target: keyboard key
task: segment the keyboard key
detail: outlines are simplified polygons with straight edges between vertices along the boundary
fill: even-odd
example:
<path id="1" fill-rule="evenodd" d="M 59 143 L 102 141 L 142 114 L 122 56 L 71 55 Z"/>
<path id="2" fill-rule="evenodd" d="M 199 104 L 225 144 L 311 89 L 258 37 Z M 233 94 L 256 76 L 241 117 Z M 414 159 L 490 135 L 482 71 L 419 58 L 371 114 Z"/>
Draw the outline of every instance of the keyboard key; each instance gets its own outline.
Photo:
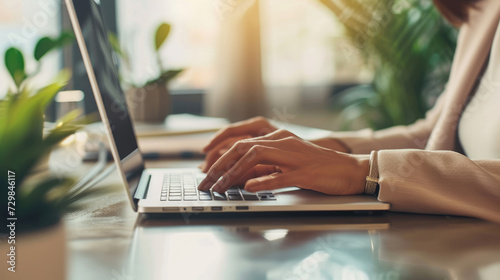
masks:
<path id="1" fill-rule="evenodd" d="M 199 194 L 202 195 L 206 195 L 211 196 L 211 195 L 210 191 L 199 191 Z"/>
<path id="2" fill-rule="evenodd" d="M 239 194 L 239 190 L 237 189 L 229 189 L 225 192 L 228 194 Z"/>
<path id="3" fill-rule="evenodd" d="M 223 201 L 227 200 L 226 195 L 224 194 L 219 193 L 215 192 L 213 192 L 214 199 L 217 200 L 225 200 Z"/>
<path id="4" fill-rule="evenodd" d="M 242 188 L 241 192 L 244 198 L 247 200 L 246 197 L 255 198 L 257 199 L 251 199 L 254 200 L 258 200 L 258 195 L 257 193 L 249 192 L 243 189 Z"/>
<path id="5" fill-rule="evenodd" d="M 268 191 L 261 191 L 263 192 L 259 192 L 256 194 L 261 195 L 274 195 L 272 192 Z"/>
<path id="6" fill-rule="evenodd" d="M 170 193 L 181 193 L 182 192 L 181 189 L 170 189 Z"/>
<path id="7" fill-rule="evenodd" d="M 273 193 L 265 194 L 265 195 L 261 193 L 259 193 L 259 196 L 261 200 L 266 201 L 276 200 L 276 198 Z"/>
<path id="8" fill-rule="evenodd" d="M 176 193 L 174 193 L 170 192 L 169 195 L 170 196 L 181 196 L 181 193 L 180 192 Z"/>
<path id="9" fill-rule="evenodd" d="M 169 196 L 168 199 L 170 201 L 181 201 L 181 197 L 179 196 Z"/>
<path id="10" fill-rule="evenodd" d="M 237 194 L 238 195 L 228 194 L 228 196 L 229 200 L 233 201 L 242 200 L 242 199 L 241 195 Z"/>
<path id="11" fill-rule="evenodd" d="M 255 194 L 243 194 L 243 198 L 246 200 L 259 200 L 259 197 Z"/>
<path id="12" fill-rule="evenodd" d="M 187 201 L 194 201 L 198 200 L 197 197 L 198 196 L 184 196 L 184 200 Z"/>
<path id="13" fill-rule="evenodd" d="M 199 201 L 211 201 L 212 199 L 212 197 L 210 196 L 204 196 L 200 195 L 199 199 L 201 200 Z"/>

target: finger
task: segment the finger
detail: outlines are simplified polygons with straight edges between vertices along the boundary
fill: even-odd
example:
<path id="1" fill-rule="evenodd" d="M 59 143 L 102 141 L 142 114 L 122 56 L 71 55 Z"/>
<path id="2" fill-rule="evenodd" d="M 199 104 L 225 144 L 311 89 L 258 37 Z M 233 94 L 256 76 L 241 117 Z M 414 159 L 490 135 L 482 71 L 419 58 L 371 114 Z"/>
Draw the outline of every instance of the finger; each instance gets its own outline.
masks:
<path id="1" fill-rule="evenodd" d="M 239 137 L 233 137 L 229 138 L 221 143 L 212 150 L 208 152 L 205 160 L 205 164 L 203 167 L 202 171 L 206 173 L 213 165 L 222 155 L 227 150 L 222 150 L 222 147 L 227 146 L 231 143 L 238 142 L 236 141 L 250 138 L 250 135 L 246 135 Z M 257 141 L 266 140 L 286 140 L 288 137 L 288 141 L 293 139 L 289 139 L 295 137 L 295 138 L 300 139 L 296 135 L 288 131 L 284 130 L 277 130 L 264 136 L 256 137 L 251 139 L 246 143 L 254 143 L 258 144 L 265 145 L 265 143 L 257 143 Z M 242 153 L 246 152 L 248 150 L 244 150 Z M 237 140 L 233 142 L 232 140 Z"/>
<path id="2" fill-rule="evenodd" d="M 234 164 L 242 159 L 242 157 L 246 157 L 246 161 L 250 160 L 252 156 L 255 157 L 256 155 L 255 151 L 252 153 L 248 153 L 251 149 L 258 146 L 261 147 L 273 147 L 278 148 L 283 145 L 282 141 L 278 140 L 261 140 L 257 141 L 251 140 L 242 140 L 244 141 L 239 141 L 232 146 L 230 150 L 217 160 L 212 166 L 207 173 L 207 175 L 203 181 L 199 184 L 199 190 L 208 190 L 225 172 L 231 168 Z M 250 168 L 254 166 L 248 167 Z"/>
<path id="3" fill-rule="evenodd" d="M 238 141 L 243 139 L 247 139 L 251 137 L 250 135 L 243 135 L 241 136 L 228 138 L 221 142 L 211 150 L 207 151 L 207 154 L 205 158 L 205 164 L 203 169 L 202 170 L 203 172 L 207 172 L 216 161 L 231 147 Z"/>
<path id="4" fill-rule="evenodd" d="M 257 165 L 235 181 L 235 185 L 243 185 L 249 180 L 255 178 L 260 177 L 274 173 L 279 172 L 280 172 L 279 168 L 275 166 L 269 165 Z"/>
<path id="5" fill-rule="evenodd" d="M 303 175 L 303 173 L 295 171 L 289 171 L 291 172 L 279 173 L 273 173 L 269 175 L 251 179 L 246 182 L 245 186 L 245 190 L 252 192 L 257 192 L 267 190 L 272 190 L 294 186 L 298 186 L 301 179 Z"/>
<path id="6" fill-rule="evenodd" d="M 280 167 L 289 168 L 290 164 L 296 159 L 295 154 L 288 151 L 285 151 L 274 148 L 262 146 L 255 146 L 229 169 L 222 176 L 213 186 L 213 191 L 220 192 L 224 192 L 231 187 L 235 185 L 238 179 L 249 170 L 259 164 L 270 165 L 275 165 Z M 215 177 L 219 174 L 214 173 Z"/>
<path id="7" fill-rule="evenodd" d="M 252 137 L 261 136 L 272 132 L 276 130 L 276 128 L 269 124 L 269 123 L 266 119 L 261 117 L 257 117 L 246 121 L 236 123 L 229 126 L 221 130 L 213 136 L 208 145 L 203 148 L 204 152 L 208 151 L 212 149 L 225 139 L 229 137 L 244 135 L 251 135 Z"/>
<path id="8" fill-rule="evenodd" d="M 290 165 L 298 159 L 296 152 L 304 145 L 303 141 L 297 137 L 287 137 L 279 140 L 254 140 L 255 138 L 239 141 L 225 154 L 216 161 L 209 170 L 205 179 L 199 185 L 198 189 L 206 191 L 219 180 L 220 177 L 244 156 L 249 160 L 252 155 L 253 154 L 248 152 L 255 147 L 259 146 L 262 148 L 266 147 L 279 149 L 283 152 L 291 152 L 295 154 L 295 158 L 291 158 L 291 161 L 285 164 Z M 269 164 L 278 165 L 274 163 Z M 252 166 L 247 167 L 251 168 Z"/>

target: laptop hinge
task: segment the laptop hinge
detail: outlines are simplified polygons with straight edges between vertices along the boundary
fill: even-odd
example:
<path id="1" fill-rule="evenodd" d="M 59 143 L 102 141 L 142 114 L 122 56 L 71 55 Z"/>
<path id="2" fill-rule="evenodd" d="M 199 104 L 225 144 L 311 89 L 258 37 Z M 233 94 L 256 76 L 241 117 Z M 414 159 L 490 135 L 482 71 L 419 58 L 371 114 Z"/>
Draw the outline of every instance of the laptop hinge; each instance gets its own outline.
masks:
<path id="1" fill-rule="evenodd" d="M 146 199 L 150 183 L 151 177 L 150 173 L 148 176 L 142 176 L 142 178 L 141 178 L 134 196 L 135 199 Z"/>

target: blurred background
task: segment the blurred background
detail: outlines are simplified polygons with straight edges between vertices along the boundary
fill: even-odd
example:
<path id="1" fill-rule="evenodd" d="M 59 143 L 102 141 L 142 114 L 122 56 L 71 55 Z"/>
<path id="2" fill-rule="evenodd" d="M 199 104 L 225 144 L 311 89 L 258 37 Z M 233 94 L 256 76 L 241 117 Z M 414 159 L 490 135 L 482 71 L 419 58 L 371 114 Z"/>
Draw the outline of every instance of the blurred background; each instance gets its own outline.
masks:
<path id="1" fill-rule="evenodd" d="M 439 17 L 430 0 L 381 0 L 377 1 L 357 0 L 250 0 L 100 0 L 107 26 L 116 35 L 122 47 L 130 55 L 130 66 L 124 74 L 134 84 L 143 84 L 157 74 L 156 59 L 151 50 L 156 26 L 161 22 L 168 22 L 171 26 L 170 35 L 160 54 L 166 68 L 186 69 L 169 83 L 174 113 L 186 113 L 223 117 L 235 122 L 257 115 L 263 115 L 281 121 L 334 130 L 356 129 L 369 126 L 377 129 L 394 125 L 411 123 L 422 116 L 442 90 L 446 82 L 456 38 L 456 30 Z M 13 46 L 30 53 L 41 36 L 55 36 L 63 30 L 72 30 L 62 2 L 55 0 L 0 0 L 0 53 Z M 94 112 L 96 108 L 77 45 L 73 44 L 49 55 L 44 61 L 42 70 L 32 79 L 31 84 L 46 84 L 61 68 L 70 68 L 74 74 L 68 88 L 84 91 L 86 113 Z M 11 83 L 6 67 L 0 67 L 0 98 L 5 95 Z M 55 107 L 50 106 L 46 115 L 49 120 L 55 118 Z M 36 67 L 26 60 L 26 69 Z"/>

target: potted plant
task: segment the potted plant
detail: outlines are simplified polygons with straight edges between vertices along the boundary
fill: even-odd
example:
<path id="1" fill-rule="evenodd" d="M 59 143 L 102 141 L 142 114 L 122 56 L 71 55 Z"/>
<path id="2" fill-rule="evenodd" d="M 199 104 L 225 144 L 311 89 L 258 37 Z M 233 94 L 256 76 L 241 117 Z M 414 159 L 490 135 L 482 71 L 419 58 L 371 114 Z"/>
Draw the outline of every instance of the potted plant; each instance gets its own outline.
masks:
<path id="1" fill-rule="evenodd" d="M 54 147 L 68 136 L 77 131 L 80 125 L 73 120 L 80 112 L 73 112 L 58 120 L 57 125 L 44 135 L 44 112 L 50 101 L 66 84 L 70 76 L 68 71 L 61 72 L 52 83 L 38 90 L 32 89 L 27 81 L 36 71 L 28 75 L 25 70 L 24 55 L 17 48 L 9 48 L 5 54 L 5 65 L 14 82 L 14 89 L 9 90 L 5 98 L 0 103 L 0 184 L 2 188 L 0 193 L 1 209 L 0 220 L 8 222 L 0 228 L 3 237 L 0 246 L 2 255 L 7 257 L 8 279 L 65 279 L 66 247 L 64 227 L 61 221 L 62 214 L 71 208 L 73 203 L 89 192 L 76 193 L 70 190 L 74 180 L 55 174 L 34 174 L 33 170 L 51 151 Z M 72 36 L 66 33 L 55 39 L 44 37 L 36 45 L 34 57 L 37 62 L 49 52 L 70 42 Z"/>
<path id="2" fill-rule="evenodd" d="M 127 101 L 132 119 L 136 121 L 156 123 L 165 121 L 166 116 L 170 113 L 171 107 L 171 97 L 168 88 L 169 81 L 174 78 L 184 70 L 182 69 L 172 69 L 166 70 L 160 54 L 160 50 L 168 38 L 172 27 L 166 23 L 161 23 L 157 28 L 155 34 L 153 51 L 156 58 L 158 70 L 158 76 L 150 80 L 143 84 L 138 84 L 124 78 L 124 82 L 129 87 L 126 93 Z M 115 52 L 121 59 L 126 69 L 131 69 L 130 57 L 125 49 L 121 47 L 115 34 L 110 33 L 109 38 L 112 46 Z"/>

